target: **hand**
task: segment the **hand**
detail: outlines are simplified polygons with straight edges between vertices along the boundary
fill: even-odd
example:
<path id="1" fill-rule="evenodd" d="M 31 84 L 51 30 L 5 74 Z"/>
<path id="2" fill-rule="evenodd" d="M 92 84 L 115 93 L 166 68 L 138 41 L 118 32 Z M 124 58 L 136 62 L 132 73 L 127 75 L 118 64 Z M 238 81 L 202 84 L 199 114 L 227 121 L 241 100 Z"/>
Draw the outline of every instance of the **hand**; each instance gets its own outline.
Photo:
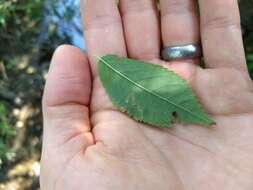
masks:
<path id="1" fill-rule="evenodd" d="M 149 0 L 120 0 L 120 15 L 115 0 L 88 0 L 82 5 L 86 41 L 88 49 L 88 58 L 76 48 L 69 46 L 62 46 L 57 49 L 53 58 L 45 90 L 43 102 L 44 124 L 44 132 L 41 177 L 41 184 L 42 190 L 72 190 L 77 189 L 108 190 L 197 190 L 253 190 L 253 88 L 246 67 L 240 28 L 240 21 L 237 0 L 199 0 L 201 16 L 200 29 L 198 18 L 195 13 L 193 0 L 160 0 L 161 18 L 155 7 L 155 1 Z M 209 129 L 198 126 L 177 126 L 172 129 L 158 129 L 136 122 L 113 107 L 99 80 L 96 63 L 92 55 L 102 56 L 109 53 L 145 60 L 163 65 L 177 72 L 191 84 L 205 108 L 213 117 L 217 124 Z M 161 43 L 160 34 L 163 46 L 199 43 L 201 35 L 205 60 L 207 68 L 203 69 L 198 66 L 198 60 L 188 60 L 169 62 L 165 62 L 159 59 Z M 161 19 L 161 28 L 159 24 Z"/>

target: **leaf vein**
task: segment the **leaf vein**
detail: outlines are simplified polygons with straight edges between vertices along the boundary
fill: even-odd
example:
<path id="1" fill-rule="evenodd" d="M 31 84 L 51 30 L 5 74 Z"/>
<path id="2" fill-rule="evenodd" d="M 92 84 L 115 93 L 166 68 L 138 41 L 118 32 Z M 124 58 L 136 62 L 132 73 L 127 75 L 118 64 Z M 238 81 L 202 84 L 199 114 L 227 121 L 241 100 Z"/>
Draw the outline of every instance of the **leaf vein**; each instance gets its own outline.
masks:
<path id="1" fill-rule="evenodd" d="M 185 108 L 180 105 L 178 105 L 174 103 L 168 99 L 163 97 L 156 93 L 148 89 L 132 80 L 125 75 L 114 68 L 102 58 L 100 57 L 98 58 L 109 68 L 114 72 L 123 78 L 124 78 L 128 81 L 136 86 L 141 89 L 166 102 L 167 103 L 168 103 L 188 113 L 193 116 L 205 121 L 209 122 L 209 120 L 205 118 L 199 117 L 201 116 L 194 114 L 196 113 L 193 113 L 189 110 Z"/>

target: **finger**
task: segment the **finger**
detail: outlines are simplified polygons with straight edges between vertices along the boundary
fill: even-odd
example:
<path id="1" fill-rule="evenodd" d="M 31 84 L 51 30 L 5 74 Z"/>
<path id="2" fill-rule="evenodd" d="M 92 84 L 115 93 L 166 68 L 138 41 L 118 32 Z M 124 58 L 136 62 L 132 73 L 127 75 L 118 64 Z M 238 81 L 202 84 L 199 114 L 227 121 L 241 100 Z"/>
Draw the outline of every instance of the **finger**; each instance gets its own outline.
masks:
<path id="1" fill-rule="evenodd" d="M 199 0 L 201 16 L 201 29 L 202 41 L 204 53 L 205 61 L 208 67 L 212 68 L 227 67 L 239 69 L 247 72 L 245 57 L 243 47 L 241 31 L 239 10 L 237 0 Z"/>
<path id="2" fill-rule="evenodd" d="M 86 58 L 79 49 L 71 46 L 60 46 L 55 52 L 51 64 L 45 88 L 43 99 L 44 132 L 44 143 L 45 147 L 56 148 L 64 143 L 67 150 L 68 144 L 71 146 L 70 152 L 80 150 L 93 143 L 91 132 L 90 133 L 89 112 L 88 107 L 90 99 L 91 82 L 88 62 Z M 74 142 L 75 147 L 72 146 Z"/>
<path id="3" fill-rule="evenodd" d="M 116 2 L 115 0 L 81 0 L 82 5 L 81 8 L 84 23 L 86 44 L 87 44 L 89 60 L 92 62 L 91 67 L 92 67 L 93 75 L 97 75 L 97 68 L 95 62 L 94 55 L 101 56 L 107 54 L 116 54 L 124 56 L 126 53 L 123 31 L 121 19 Z"/>
<path id="4" fill-rule="evenodd" d="M 128 54 L 131 58 L 141 59 L 145 59 L 149 60 L 154 58 L 158 58 L 160 54 L 160 29 L 158 17 L 158 13 L 156 4 L 156 0 L 120 0 L 120 8 L 124 26 L 124 31 L 125 35 Z"/>
<path id="5" fill-rule="evenodd" d="M 161 0 L 161 13 L 162 33 L 163 45 L 166 46 L 173 46 L 189 44 L 196 44 L 200 42 L 199 25 L 199 19 L 197 15 L 196 7 L 196 3 L 195 0 Z"/>

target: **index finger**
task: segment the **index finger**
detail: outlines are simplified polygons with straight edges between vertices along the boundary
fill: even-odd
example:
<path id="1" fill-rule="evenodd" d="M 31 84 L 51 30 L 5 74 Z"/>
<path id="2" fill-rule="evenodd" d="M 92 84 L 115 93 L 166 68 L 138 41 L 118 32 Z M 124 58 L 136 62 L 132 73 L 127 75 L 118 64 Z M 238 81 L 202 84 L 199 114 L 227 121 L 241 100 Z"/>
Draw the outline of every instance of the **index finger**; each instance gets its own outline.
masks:
<path id="1" fill-rule="evenodd" d="M 102 56 L 106 54 L 115 54 L 123 56 L 127 55 L 126 54 L 126 48 L 125 44 L 123 31 L 121 18 L 116 1 L 114 0 L 81 0 L 81 10 L 83 17 L 86 44 L 88 49 L 88 56 L 91 63 L 92 70 L 93 76 L 97 76 L 97 67 L 96 63 L 94 59 L 94 55 L 98 56 Z"/>

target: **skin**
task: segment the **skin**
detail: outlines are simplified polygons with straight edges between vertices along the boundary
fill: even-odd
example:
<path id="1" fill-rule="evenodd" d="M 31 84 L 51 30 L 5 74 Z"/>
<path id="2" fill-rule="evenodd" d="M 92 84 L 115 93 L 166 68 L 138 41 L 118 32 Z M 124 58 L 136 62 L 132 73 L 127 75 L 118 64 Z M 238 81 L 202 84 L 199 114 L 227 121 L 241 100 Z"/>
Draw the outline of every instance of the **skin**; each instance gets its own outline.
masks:
<path id="1" fill-rule="evenodd" d="M 194 1 L 188 0 L 160 0 L 161 14 L 159 15 L 154 1 L 148 0 L 121 0 L 118 8 L 114 0 L 87 0 L 82 2 L 82 7 L 85 30 L 85 38 L 88 49 L 87 55 L 74 47 L 65 45 L 58 48 L 53 57 L 45 89 L 43 101 L 44 127 L 43 148 L 41 162 L 41 190 L 68 190 L 77 189 L 108 190 L 133 190 L 137 189 L 154 190 L 199 190 L 253 190 L 253 87 L 247 71 L 241 35 L 238 5 L 236 0 L 199 0 L 200 20 L 194 10 Z M 115 109 L 112 105 L 99 80 L 96 62 L 93 55 L 101 56 L 109 53 L 139 59 L 162 65 L 177 72 L 191 84 L 201 102 L 217 124 L 208 129 L 200 126 L 182 126 L 178 124 L 172 129 L 158 129 L 138 123 Z M 170 62 L 165 62 L 159 59 L 160 47 L 165 46 L 193 43 L 198 43 L 202 40 L 206 69 L 200 68 L 197 60 L 185 60 Z"/>

